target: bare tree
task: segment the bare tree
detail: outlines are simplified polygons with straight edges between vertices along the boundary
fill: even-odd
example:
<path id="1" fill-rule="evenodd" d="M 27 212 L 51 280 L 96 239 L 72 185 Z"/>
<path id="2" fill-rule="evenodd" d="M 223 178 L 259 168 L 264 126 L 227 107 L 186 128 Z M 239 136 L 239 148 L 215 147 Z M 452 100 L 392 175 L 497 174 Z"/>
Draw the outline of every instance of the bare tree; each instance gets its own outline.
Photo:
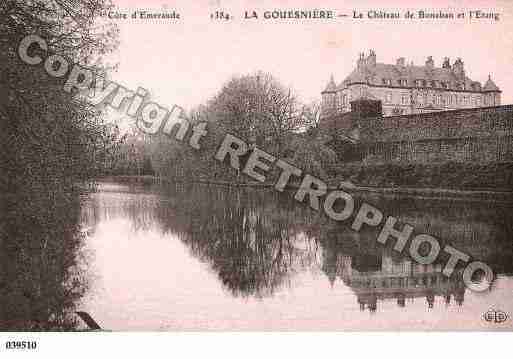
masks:
<path id="1" fill-rule="evenodd" d="M 229 132 L 234 133 L 249 142 L 263 147 L 279 156 L 286 150 L 287 138 L 303 128 L 307 119 L 304 115 L 304 108 L 299 102 L 291 89 L 284 86 L 269 73 L 258 72 L 258 73 L 234 78 L 228 82 L 217 96 L 209 102 L 208 107 L 212 120 Z"/>

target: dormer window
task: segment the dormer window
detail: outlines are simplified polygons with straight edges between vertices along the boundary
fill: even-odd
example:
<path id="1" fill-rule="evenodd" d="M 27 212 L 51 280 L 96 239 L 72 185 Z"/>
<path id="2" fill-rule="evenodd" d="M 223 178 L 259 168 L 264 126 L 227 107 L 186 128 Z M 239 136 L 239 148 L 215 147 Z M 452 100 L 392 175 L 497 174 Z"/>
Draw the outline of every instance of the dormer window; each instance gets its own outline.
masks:
<path id="1" fill-rule="evenodd" d="M 431 81 L 430 85 L 432 86 L 430 87 L 436 88 L 437 86 L 437 85 L 436 81 Z"/>

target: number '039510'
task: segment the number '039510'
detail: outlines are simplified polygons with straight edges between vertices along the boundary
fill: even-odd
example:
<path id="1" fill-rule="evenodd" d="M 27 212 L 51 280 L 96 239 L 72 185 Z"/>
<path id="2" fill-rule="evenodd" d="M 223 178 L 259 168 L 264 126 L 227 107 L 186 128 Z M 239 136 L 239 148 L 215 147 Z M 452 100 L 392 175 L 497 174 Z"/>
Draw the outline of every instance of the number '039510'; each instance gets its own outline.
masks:
<path id="1" fill-rule="evenodd" d="M 5 345 L 6 349 L 19 349 L 23 350 L 28 349 L 36 349 L 37 346 L 37 342 L 33 341 L 7 341 Z"/>

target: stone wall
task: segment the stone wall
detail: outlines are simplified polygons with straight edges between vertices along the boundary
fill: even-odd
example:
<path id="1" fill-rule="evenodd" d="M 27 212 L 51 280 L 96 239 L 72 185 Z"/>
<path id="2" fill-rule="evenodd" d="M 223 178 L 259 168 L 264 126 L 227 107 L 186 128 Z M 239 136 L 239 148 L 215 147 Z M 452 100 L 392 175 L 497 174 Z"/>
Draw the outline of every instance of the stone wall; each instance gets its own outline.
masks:
<path id="1" fill-rule="evenodd" d="M 363 118 L 358 119 L 358 127 L 362 148 L 367 159 L 379 162 L 397 161 L 404 162 L 422 163 L 451 161 L 479 163 L 502 162 L 513 162 L 513 105 L 439 112 L 402 116 Z"/>

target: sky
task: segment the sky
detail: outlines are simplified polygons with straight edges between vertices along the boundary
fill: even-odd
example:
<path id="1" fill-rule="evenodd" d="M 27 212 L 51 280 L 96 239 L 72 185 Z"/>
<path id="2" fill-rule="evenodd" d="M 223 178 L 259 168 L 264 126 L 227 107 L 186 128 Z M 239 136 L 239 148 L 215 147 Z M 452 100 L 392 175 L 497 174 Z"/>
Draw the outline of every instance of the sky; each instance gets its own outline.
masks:
<path id="1" fill-rule="evenodd" d="M 306 102 L 320 99 L 320 94 L 332 74 L 338 83 L 353 70 L 359 53 L 375 50 L 378 62 L 394 63 L 398 57 L 405 57 L 407 62 L 422 66 L 428 56 L 433 56 L 436 66 L 441 66 L 443 57 L 449 57 L 452 63 L 457 57 L 462 57 L 468 77 L 483 84 L 489 74 L 502 91 L 502 104 L 513 104 L 513 1 L 458 1 L 454 0 L 436 1 L 392 1 L 338 0 L 266 1 L 198 0 L 193 2 L 173 0 L 113 0 L 118 10 L 130 14 L 137 9 L 175 11 L 181 14 L 181 20 L 114 20 L 120 29 L 120 47 L 108 60 L 118 64 L 118 70 L 111 78 L 133 90 L 140 86 L 150 91 L 152 99 L 165 106 L 178 105 L 188 110 L 207 101 L 234 75 L 251 73 L 259 70 L 270 72 L 284 84 L 293 88 L 300 99 Z M 457 13 L 475 10 L 499 13 L 499 20 L 481 19 L 426 20 L 352 19 L 353 10 L 365 13 L 371 9 L 380 11 L 432 10 Z M 326 9 L 351 16 L 332 20 L 243 20 L 244 11 L 257 10 L 261 16 L 264 10 L 302 10 Z M 213 21 L 209 16 L 216 9 L 232 14 L 233 20 Z"/>

